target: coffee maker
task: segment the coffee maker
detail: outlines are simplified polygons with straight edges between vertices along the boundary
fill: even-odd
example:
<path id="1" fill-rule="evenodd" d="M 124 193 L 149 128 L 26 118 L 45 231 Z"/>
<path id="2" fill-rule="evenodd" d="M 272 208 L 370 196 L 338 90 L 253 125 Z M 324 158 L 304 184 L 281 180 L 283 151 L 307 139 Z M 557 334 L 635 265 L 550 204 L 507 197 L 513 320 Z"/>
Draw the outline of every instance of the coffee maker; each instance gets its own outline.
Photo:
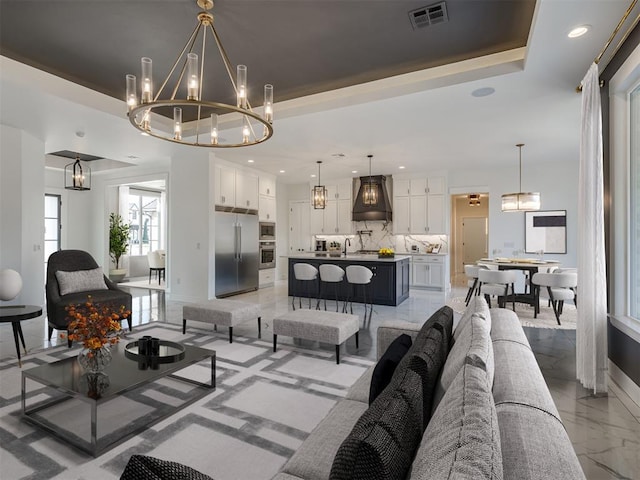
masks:
<path id="1" fill-rule="evenodd" d="M 326 240 L 316 240 L 315 252 L 316 251 L 326 251 L 327 249 Z"/>

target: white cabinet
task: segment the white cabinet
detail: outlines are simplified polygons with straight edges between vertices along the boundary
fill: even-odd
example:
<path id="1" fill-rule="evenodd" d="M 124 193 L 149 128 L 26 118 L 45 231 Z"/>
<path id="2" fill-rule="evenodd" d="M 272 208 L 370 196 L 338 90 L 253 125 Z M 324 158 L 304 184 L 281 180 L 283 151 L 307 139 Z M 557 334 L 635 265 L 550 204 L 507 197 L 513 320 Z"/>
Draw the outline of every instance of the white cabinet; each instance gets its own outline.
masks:
<path id="1" fill-rule="evenodd" d="M 216 177 L 215 178 L 216 189 L 215 204 L 222 206 L 235 207 L 236 185 L 235 177 L 237 171 L 233 168 L 220 165 L 216 165 L 215 170 Z"/>
<path id="2" fill-rule="evenodd" d="M 393 230 L 394 234 L 445 234 L 445 182 L 443 177 L 431 177 L 427 178 L 394 179 L 393 188 Z"/>
<path id="3" fill-rule="evenodd" d="M 259 194 L 266 196 L 275 197 L 276 193 L 276 182 L 274 178 L 269 176 L 265 176 L 261 175 L 259 179 Z"/>
<path id="4" fill-rule="evenodd" d="M 263 288 L 273 286 L 275 281 L 275 268 L 271 268 L 269 269 L 265 269 L 259 270 L 259 288 Z"/>
<path id="5" fill-rule="evenodd" d="M 313 200 L 311 197 L 310 216 L 311 235 L 349 235 L 353 234 L 352 210 L 352 180 L 329 185 L 326 185 L 327 193 L 327 201 L 325 209 L 313 209 Z"/>
<path id="6" fill-rule="evenodd" d="M 437 256 L 419 255 L 413 255 L 411 262 L 411 286 L 419 288 L 430 288 L 444 291 L 447 284 L 446 275 L 446 255 Z"/>
<path id="7" fill-rule="evenodd" d="M 275 222 L 276 216 L 276 201 L 275 197 L 264 195 L 259 195 L 259 220 L 267 222 Z"/>
<path id="8" fill-rule="evenodd" d="M 309 232 L 311 231 L 309 209 L 309 202 L 298 202 L 290 202 L 289 223 L 289 252 L 293 254 L 310 250 L 311 248 L 311 236 Z"/>
<path id="9" fill-rule="evenodd" d="M 237 207 L 258 210 L 258 177 L 252 174 L 237 170 L 235 175 L 236 187 L 236 199 L 235 206 Z"/>

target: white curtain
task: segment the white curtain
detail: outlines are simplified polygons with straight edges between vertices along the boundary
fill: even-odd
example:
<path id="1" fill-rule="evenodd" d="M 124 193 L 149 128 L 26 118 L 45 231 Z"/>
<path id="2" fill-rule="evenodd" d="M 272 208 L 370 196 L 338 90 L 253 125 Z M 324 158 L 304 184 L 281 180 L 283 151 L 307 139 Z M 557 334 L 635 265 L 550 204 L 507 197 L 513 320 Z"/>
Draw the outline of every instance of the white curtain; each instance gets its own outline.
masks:
<path id="1" fill-rule="evenodd" d="M 607 393 L 607 367 L 608 363 L 607 342 L 607 321 L 604 228 L 602 135 L 602 121 L 598 66 L 594 62 L 582 82 L 582 113 L 580 155 L 578 209 L 578 304 L 577 341 L 577 377 L 584 387 L 590 389 L 595 393 Z"/>

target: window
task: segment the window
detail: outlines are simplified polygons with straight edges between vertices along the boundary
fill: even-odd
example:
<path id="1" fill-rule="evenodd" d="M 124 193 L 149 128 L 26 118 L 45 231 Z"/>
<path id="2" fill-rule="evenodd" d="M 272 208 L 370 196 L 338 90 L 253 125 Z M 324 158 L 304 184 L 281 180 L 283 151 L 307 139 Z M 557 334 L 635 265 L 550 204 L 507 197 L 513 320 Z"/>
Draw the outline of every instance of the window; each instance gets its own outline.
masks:
<path id="1" fill-rule="evenodd" d="M 61 211 L 60 207 L 61 199 L 61 195 L 45 194 L 45 208 L 44 225 L 45 229 L 44 238 L 44 248 L 45 268 L 48 259 L 51 254 L 61 249 L 60 235 L 61 225 Z"/>
<path id="2" fill-rule="evenodd" d="M 630 254 L 629 313 L 631 317 L 640 320 L 640 86 L 638 86 L 630 93 L 630 122 L 629 126 L 630 144 L 629 166 L 630 176 L 629 201 L 629 214 L 630 218 L 629 233 L 630 244 L 629 248 Z"/>
<path id="3" fill-rule="evenodd" d="M 129 191 L 129 205 L 128 209 L 129 215 L 130 230 L 129 253 L 132 255 L 145 255 L 150 251 L 157 250 L 162 248 L 161 241 L 162 197 L 160 191 L 150 191 L 131 188 Z"/>

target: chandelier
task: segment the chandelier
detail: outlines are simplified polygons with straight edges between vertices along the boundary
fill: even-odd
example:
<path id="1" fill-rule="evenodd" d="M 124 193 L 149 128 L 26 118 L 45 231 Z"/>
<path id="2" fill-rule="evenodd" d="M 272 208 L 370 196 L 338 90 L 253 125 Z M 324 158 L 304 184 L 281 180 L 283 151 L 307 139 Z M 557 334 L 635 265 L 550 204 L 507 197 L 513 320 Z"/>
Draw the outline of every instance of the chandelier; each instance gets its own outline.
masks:
<path id="1" fill-rule="evenodd" d="M 213 0 L 197 0 L 198 6 L 203 9 L 197 16 L 197 24 L 166 77 L 155 95 L 151 59 L 146 57 L 141 58 L 141 83 L 139 96 L 134 75 L 126 75 L 126 99 L 128 107 L 128 116 L 132 125 L 144 134 L 176 143 L 201 147 L 232 148 L 259 144 L 269 139 L 273 134 L 273 86 L 269 84 L 264 86 L 264 105 L 262 115 L 253 111 L 248 99 L 247 66 L 237 65 L 235 81 L 232 66 L 214 26 L 214 17 L 209 11 L 213 6 Z M 206 85 L 204 72 L 207 31 L 211 33 L 226 69 L 232 87 L 237 99 L 236 105 L 206 100 L 203 94 L 203 89 Z M 219 137 L 218 116 L 222 114 L 237 114 L 241 121 L 240 129 L 232 140 Z M 170 131 L 152 126 L 151 113 L 169 115 L 173 108 L 173 123 Z M 183 113 L 185 118 L 195 120 L 195 139 L 189 141 L 185 137 L 185 125 L 183 121 Z M 174 73 L 182 61 L 177 80 L 170 92 L 168 86 Z M 201 56 L 194 52 L 194 48 L 201 36 Z M 180 98 L 176 98 L 180 87 L 187 94 Z M 201 126 L 203 130 L 208 127 L 209 132 L 201 135 Z M 224 135 L 232 138 L 233 131 Z"/>
<path id="2" fill-rule="evenodd" d="M 314 209 L 325 209 L 327 200 L 327 192 L 325 186 L 321 185 L 320 178 L 320 166 L 323 161 L 317 161 L 318 167 L 318 185 L 314 186 L 312 190 L 313 205 Z"/>
<path id="3" fill-rule="evenodd" d="M 368 206 L 373 206 L 377 205 L 378 201 L 378 185 L 372 182 L 371 169 L 371 163 L 373 155 L 369 154 L 368 156 L 369 160 L 369 181 L 364 185 L 363 196 L 363 203 Z"/>
<path id="4" fill-rule="evenodd" d="M 516 145 L 519 149 L 519 165 L 520 191 L 516 193 L 508 193 L 502 195 L 502 212 L 518 212 L 540 210 L 540 192 L 522 192 L 522 148 L 525 144 L 518 144 Z"/>

